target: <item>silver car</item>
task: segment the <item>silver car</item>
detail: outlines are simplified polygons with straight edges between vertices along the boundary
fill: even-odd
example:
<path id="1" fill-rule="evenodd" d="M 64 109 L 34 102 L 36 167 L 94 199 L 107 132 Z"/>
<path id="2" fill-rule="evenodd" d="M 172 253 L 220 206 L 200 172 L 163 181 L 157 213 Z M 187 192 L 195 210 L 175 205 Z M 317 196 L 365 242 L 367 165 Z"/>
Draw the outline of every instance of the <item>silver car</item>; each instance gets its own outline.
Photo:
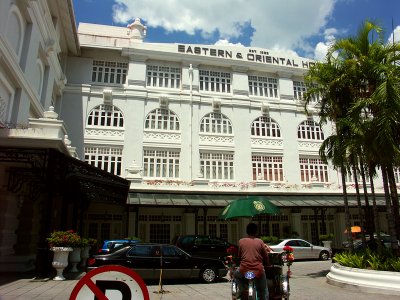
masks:
<path id="1" fill-rule="evenodd" d="M 282 252 L 284 247 L 289 246 L 293 248 L 293 252 L 295 259 L 315 259 L 328 260 L 332 255 L 331 249 L 325 247 L 314 245 L 304 240 L 300 239 L 284 239 L 277 242 L 273 244 L 269 244 L 270 248 L 275 252 Z"/>

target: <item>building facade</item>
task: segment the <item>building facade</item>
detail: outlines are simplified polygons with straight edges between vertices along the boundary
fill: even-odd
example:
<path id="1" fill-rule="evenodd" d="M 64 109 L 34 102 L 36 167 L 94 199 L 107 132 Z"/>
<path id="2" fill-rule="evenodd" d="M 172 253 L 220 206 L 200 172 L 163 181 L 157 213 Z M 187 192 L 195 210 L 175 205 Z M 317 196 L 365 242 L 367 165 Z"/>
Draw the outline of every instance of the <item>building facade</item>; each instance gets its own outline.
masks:
<path id="1" fill-rule="evenodd" d="M 76 230 L 82 233 L 83 217 L 91 206 L 113 204 L 114 207 L 125 207 L 129 182 L 120 177 L 87 164 L 78 158 L 76 151 L 68 137 L 68 131 L 64 123 L 59 117 L 66 79 L 66 63 L 69 56 L 77 56 L 81 53 L 76 32 L 75 19 L 71 1 L 21 1 L 8 0 L 0 2 L 0 246 L 0 271 L 27 271 L 36 268 L 36 274 L 41 277 L 48 276 L 51 266 L 49 248 L 46 239 L 52 230 Z"/>
<path id="2" fill-rule="evenodd" d="M 337 247 L 344 238 L 344 212 L 340 176 L 331 166 L 323 163 L 318 154 L 321 143 L 334 129 L 329 123 L 322 128 L 318 125 L 318 100 L 311 103 L 306 116 L 301 99 L 306 90 L 303 77 L 314 61 L 270 50 L 250 47 L 145 42 L 147 28 L 137 18 L 126 27 L 85 24 L 76 27 L 72 1 L 5 0 L 0 5 L 0 270 L 24 270 L 43 265 L 37 261 L 46 260 L 46 238 L 52 230 L 75 229 L 83 236 L 104 239 L 136 236 L 145 241 L 169 242 L 178 234 L 205 234 L 216 235 L 235 243 L 244 234 L 249 218 L 222 221 L 217 216 L 230 201 L 253 195 L 264 196 L 281 208 L 281 215 L 254 217 L 261 227 L 261 234 L 282 237 L 296 235 L 316 243 L 322 233 L 334 233 Z M 360 223 L 356 206 L 354 183 L 349 178 L 348 187 L 352 226 Z M 382 184 L 378 177 L 376 183 L 382 228 L 386 227 Z"/>
<path id="3" fill-rule="evenodd" d="M 177 234 L 208 234 L 220 236 L 234 243 L 243 235 L 248 218 L 226 221 L 219 220 L 218 215 L 230 201 L 251 195 L 263 195 L 281 208 L 281 215 L 255 218 L 261 225 L 261 234 L 282 237 L 296 234 L 316 243 L 320 234 L 335 233 L 337 246 L 344 238 L 344 210 L 339 174 L 329 165 L 324 164 L 319 157 L 319 147 L 326 136 L 330 135 L 333 129 L 331 123 L 321 128 L 318 123 L 318 100 L 311 103 L 306 114 L 301 100 L 305 91 L 304 76 L 313 61 L 305 58 L 253 47 L 179 44 L 173 43 L 149 43 L 145 41 L 146 27 L 136 18 L 131 24 L 121 27 L 81 23 L 77 29 L 81 52 L 79 56 L 69 57 L 66 76 L 69 80 L 64 90 L 61 117 L 67 124 L 78 155 L 88 163 L 123 177 L 131 182 L 128 203 L 128 213 L 112 212 L 109 207 L 98 207 L 87 217 L 85 230 L 93 236 L 119 238 L 126 228 L 128 236 L 135 236 L 147 241 L 168 242 Z M 349 178 L 348 189 L 354 196 L 350 197 L 353 224 L 359 224 L 354 195 L 354 183 Z M 378 199 L 379 204 L 383 206 L 383 199 Z"/>

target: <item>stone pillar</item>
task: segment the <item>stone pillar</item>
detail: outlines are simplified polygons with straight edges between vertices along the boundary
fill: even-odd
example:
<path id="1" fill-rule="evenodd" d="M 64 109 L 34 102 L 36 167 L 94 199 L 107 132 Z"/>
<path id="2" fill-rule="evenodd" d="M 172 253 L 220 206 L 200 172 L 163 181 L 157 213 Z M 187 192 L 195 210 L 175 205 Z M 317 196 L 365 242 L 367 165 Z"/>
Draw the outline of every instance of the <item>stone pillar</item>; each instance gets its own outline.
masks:
<path id="1" fill-rule="evenodd" d="M 184 213 L 183 219 L 183 223 L 182 234 L 196 234 L 196 226 L 195 217 L 195 213 Z"/>
<path id="2" fill-rule="evenodd" d="M 137 234 L 138 234 L 138 230 L 136 224 L 137 224 L 136 219 L 137 221 L 138 214 L 137 210 L 131 210 L 129 207 L 128 218 L 128 229 L 127 236 L 131 237 L 132 236 L 138 237 Z M 141 238 L 140 236 L 139 238 Z"/>
<path id="3" fill-rule="evenodd" d="M 299 237 L 302 237 L 303 235 L 303 229 L 301 225 L 301 210 L 299 211 L 291 212 L 291 226 L 292 232 L 294 231 L 298 233 Z"/>
<path id="4" fill-rule="evenodd" d="M 335 231 L 333 241 L 333 247 L 337 247 L 341 248 L 344 241 L 346 241 L 347 237 L 344 233 L 346 224 L 345 221 L 345 213 L 343 212 L 335 212 L 334 217 L 334 229 Z"/>

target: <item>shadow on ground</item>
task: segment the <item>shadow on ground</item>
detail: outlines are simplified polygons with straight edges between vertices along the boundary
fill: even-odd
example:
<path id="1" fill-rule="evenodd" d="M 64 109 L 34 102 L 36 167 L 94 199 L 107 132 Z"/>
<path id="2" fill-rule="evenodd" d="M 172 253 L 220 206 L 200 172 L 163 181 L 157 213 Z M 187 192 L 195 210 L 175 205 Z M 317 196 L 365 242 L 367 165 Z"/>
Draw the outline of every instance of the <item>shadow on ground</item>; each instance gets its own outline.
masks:
<path id="1" fill-rule="evenodd" d="M 313 278 L 317 278 L 326 277 L 326 276 L 329 272 L 329 270 L 324 270 L 319 272 L 313 273 L 311 273 L 305 274 L 305 276 Z"/>
<path id="2" fill-rule="evenodd" d="M 177 285 L 196 284 L 207 284 L 205 283 L 199 279 L 171 279 L 169 280 L 163 279 L 161 282 L 163 286 L 164 285 Z M 160 284 L 160 281 L 158 280 L 144 280 L 146 284 L 146 285 L 151 286 L 159 285 Z M 215 283 L 227 282 L 230 281 L 226 278 L 220 278 L 222 279 L 218 279 Z M 215 284 L 213 283 L 208 283 L 211 284 Z"/>

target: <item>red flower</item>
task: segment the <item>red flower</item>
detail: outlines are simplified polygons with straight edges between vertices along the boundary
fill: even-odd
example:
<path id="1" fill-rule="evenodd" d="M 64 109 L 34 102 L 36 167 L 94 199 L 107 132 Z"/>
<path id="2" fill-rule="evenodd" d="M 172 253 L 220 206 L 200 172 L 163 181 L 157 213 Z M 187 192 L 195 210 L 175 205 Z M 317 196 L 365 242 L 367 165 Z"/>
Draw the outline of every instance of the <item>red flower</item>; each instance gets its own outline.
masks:
<path id="1" fill-rule="evenodd" d="M 236 254 L 237 250 L 235 246 L 231 246 L 227 249 L 227 253 L 232 254 Z"/>
<path id="2" fill-rule="evenodd" d="M 293 248 L 287 245 L 283 248 L 284 251 L 289 252 L 293 252 Z"/>

